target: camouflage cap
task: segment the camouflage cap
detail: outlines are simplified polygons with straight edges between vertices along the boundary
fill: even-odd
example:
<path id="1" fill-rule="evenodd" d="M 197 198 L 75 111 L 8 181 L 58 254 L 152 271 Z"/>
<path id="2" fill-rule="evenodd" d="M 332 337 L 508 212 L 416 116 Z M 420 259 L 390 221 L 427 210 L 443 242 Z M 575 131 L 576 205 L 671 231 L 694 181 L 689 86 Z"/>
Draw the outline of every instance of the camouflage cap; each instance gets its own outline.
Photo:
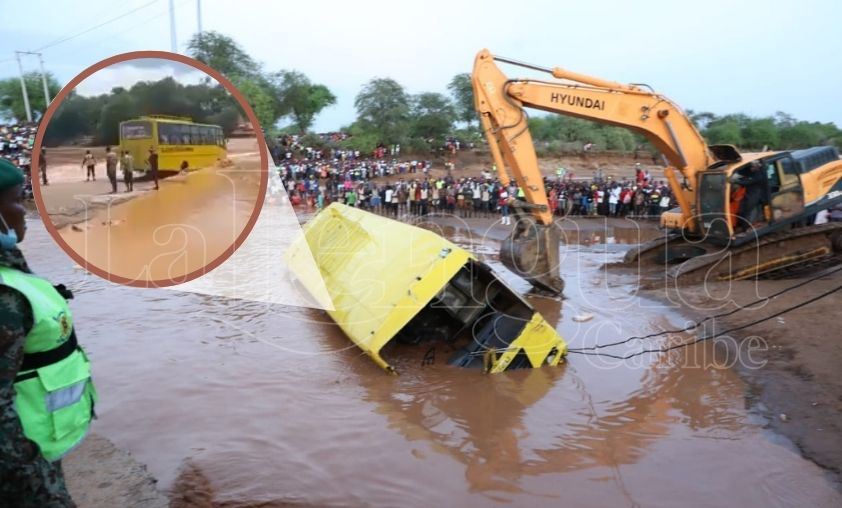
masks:
<path id="1" fill-rule="evenodd" d="M 6 159 L 0 158 L 0 190 L 5 190 L 16 185 L 22 185 L 25 181 L 23 173 L 19 168 Z"/>

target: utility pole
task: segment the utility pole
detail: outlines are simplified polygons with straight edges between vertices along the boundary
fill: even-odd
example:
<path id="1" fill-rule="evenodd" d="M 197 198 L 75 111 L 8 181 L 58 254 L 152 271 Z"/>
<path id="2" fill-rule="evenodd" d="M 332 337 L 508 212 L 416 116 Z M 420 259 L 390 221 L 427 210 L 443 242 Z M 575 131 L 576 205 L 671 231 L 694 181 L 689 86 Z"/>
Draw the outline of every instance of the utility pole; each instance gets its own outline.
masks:
<path id="1" fill-rule="evenodd" d="M 21 52 L 16 51 L 16 57 L 19 68 L 20 73 L 20 77 L 21 89 L 22 91 L 27 119 L 28 122 L 32 122 L 32 115 L 29 102 L 28 94 L 25 81 L 23 69 L 20 56 Z"/>
<path id="2" fill-rule="evenodd" d="M 26 51 L 16 51 L 16 55 L 21 75 L 21 86 L 24 97 L 24 101 L 26 108 L 28 121 L 32 122 L 32 115 L 28 95 L 28 91 L 26 86 L 20 55 L 29 55 L 38 56 L 41 76 L 45 101 L 45 112 L 51 101 L 47 79 L 44 67 L 43 57 L 42 53 Z"/>
<path id="3" fill-rule="evenodd" d="M 201 0 L 197 0 L 197 22 L 198 32 L 201 36 L 202 31 L 203 33 L 202 22 L 201 1 Z"/>
<path id="4" fill-rule="evenodd" d="M 47 107 L 49 107 L 51 100 L 49 92 L 47 79 L 46 74 L 44 70 L 44 64 L 42 54 L 38 53 L 40 69 L 42 78 L 42 83 L 44 92 L 45 102 L 45 112 Z"/>
<path id="5" fill-rule="evenodd" d="M 170 20 L 171 42 L 171 51 L 174 53 L 178 53 L 177 46 L 176 35 L 175 12 L 174 4 L 174 0 L 169 1 Z"/>

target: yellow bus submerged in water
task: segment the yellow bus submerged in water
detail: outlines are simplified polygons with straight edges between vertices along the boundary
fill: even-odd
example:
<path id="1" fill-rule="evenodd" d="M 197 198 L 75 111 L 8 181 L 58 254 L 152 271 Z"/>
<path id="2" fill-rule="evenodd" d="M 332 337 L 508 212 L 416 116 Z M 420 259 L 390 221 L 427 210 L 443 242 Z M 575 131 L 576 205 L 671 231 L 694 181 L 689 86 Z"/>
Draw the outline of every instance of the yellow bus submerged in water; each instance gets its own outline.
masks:
<path id="1" fill-rule="evenodd" d="M 193 123 L 190 118 L 160 115 L 149 115 L 126 121 L 120 122 L 120 152 L 129 151 L 134 159 L 135 170 L 144 172 L 149 169 L 147 162 L 150 147 L 155 147 L 159 157 L 159 171 L 179 171 L 186 160 L 190 171 L 210 166 L 225 158 L 227 153 L 226 141 L 221 127 L 216 125 Z"/>

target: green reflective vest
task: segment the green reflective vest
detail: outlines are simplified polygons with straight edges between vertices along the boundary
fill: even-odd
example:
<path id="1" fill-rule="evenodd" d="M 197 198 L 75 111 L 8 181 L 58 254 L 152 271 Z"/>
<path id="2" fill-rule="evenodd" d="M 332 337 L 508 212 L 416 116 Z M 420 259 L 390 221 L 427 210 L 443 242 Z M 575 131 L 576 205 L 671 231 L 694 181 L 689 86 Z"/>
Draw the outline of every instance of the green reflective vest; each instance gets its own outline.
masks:
<path id="1" fill-rule="evenodd" d="M 39 446 L 43 456 L 50 461 L 56 461 L 81 442 L 86 434 L 92 418 L 96 393 L 91 380 L 89 361 L 83 350 L 77 345 L 70 310 L 65 300 L 48 281 L 12 268 L 0 266 L 0 283 L 15 289 L 24 295 L 30 303 L 33 315 L 33 326 L 25 338 L 23 363 L 15 381 L 16 396 L 15 404 L 25 435 Z"/>

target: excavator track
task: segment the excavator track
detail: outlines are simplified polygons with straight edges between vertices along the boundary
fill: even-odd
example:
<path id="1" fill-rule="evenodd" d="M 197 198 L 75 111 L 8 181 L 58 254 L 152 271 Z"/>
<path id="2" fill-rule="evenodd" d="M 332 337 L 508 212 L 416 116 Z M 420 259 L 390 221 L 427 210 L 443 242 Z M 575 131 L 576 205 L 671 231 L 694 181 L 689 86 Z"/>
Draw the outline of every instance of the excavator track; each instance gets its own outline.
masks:
<path id="1" fill-rule="evenodd" d="M 747 244 L 733 248 L 685 240 L 678 235 L 659 238 L 627 253 L 625 263 L 640 262 L 651 265 L 664 256 L 667 247 L 680 251 L 687 248 L 707 250 L 706 254 L 699 255 L 667 269 L 667 275 L 672 279 L 690 282 L 756 279 L 779 279 L 793 277 L 813 272 L 842 263 L 842 222 L 802 227 L 767 235 Z"/>

